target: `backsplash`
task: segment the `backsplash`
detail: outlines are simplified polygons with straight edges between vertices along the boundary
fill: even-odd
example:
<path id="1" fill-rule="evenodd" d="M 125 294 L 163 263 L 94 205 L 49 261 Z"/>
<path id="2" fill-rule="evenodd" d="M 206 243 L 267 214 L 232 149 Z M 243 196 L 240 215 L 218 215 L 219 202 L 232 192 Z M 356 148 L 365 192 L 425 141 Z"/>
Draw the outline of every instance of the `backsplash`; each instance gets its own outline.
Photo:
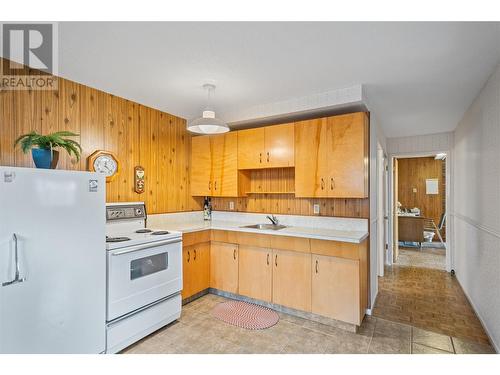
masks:
<path id="1" fill-rule="evenodd" d="M 358 218 L 369 218 L 369 199 L 347 199 L 325 198 L 296 198 L 290 194 L 263 194 L 256 196 L 252 196 L 241 198 L 212 198 L 212 206 L 214 211 L 230 211 L 256 213 L 265 213 L 270 212 L 275 214 L 319 216 L 328 216 Z M 320 208 L 319 214 L 314 214 L 313 207 L 314 204 L 319 204 Z M 230 210 L 230 202 L 234 202 L 234 210 Z"/>

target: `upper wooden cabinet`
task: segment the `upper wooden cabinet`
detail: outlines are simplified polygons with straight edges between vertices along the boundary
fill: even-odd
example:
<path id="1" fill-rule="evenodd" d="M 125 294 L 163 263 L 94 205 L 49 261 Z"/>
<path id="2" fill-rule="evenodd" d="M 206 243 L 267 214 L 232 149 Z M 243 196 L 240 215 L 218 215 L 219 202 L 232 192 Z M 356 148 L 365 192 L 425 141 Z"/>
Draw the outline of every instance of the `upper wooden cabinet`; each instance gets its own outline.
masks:
<path id="1" fill-rule="evenodd" d="M 191 167 L 191 194 L 194 196 L 204 196 L 235 197 L 239 196 L 239 188 L 245 187 L 238 184 L 239 178 L 244 179 L 244 176 L 237 170 L 238 137 L 236 132 L 229 133 L 211 136 L 197 136 L 192 138 Z"/>
<path id="2" fill-rule="evenodd" d="M 369 135 L 368 118 L 366 113 L 356 113 L 312 120 L 303 121 L 295 123 L 295 196 L 300 197 L 362 198 L 366 198 L 368 194 L 368 175 Z"/>
<path id="3" fill-rule="evenodd" d="M 192 138 L 191 165 L 191 177 L 190 181 L 191 193 L 194 196 L 210 196 L 212 193 L 212 146 L 213 143 L 211 137 L 207 136 L 198 136 Z"/>
<path id="4" fill-rule="evenodd" d="M 257 169 L 268 168 L 291 167 L 295 166 L 294 149 L 294 133 L 295 129 L 294 124 L 284 124 L 278 125 L 238 131 L 238 169 Z"/>

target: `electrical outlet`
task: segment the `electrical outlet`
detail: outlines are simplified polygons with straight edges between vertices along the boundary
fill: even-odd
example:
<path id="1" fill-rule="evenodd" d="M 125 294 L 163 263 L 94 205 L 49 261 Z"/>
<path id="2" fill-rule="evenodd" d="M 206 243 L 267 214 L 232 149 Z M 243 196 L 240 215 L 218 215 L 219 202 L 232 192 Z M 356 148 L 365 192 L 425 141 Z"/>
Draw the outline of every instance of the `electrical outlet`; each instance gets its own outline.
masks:
<path id="1" fill-rule="evenodd" d="M 413 188 L 413 193 L 417 193 L 417 188 Z"/>
<path id="2" fill-rule="evenodd" d="M 229 210 L 234 210 L 234 203 L 235 202 L 231 201 L 229 203 Z"/>
<path id="3" fill-rule="evenodd" d="M 320 212 L 320 205 L 318 204 L 314 204 L 313 207 L 313 213 L 315 214 L 319 214 Z"/>

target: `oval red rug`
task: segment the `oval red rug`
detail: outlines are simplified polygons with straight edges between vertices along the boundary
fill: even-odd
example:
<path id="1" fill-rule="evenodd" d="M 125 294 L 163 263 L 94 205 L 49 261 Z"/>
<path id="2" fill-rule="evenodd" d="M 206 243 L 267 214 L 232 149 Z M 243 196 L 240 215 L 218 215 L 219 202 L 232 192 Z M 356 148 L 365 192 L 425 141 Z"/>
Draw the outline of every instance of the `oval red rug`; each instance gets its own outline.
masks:
<path id="1" fill-rule="evenodd" d="M 229 324 L 239 327 L 253 330 L 270 328 L 279 322 L 279 315 L 274 311 L 268 308 L 264 307 L 258 305 L 240 301 L 226 301 L 215 306 L 212 311 L 212 315 L 216 318 Z"/>

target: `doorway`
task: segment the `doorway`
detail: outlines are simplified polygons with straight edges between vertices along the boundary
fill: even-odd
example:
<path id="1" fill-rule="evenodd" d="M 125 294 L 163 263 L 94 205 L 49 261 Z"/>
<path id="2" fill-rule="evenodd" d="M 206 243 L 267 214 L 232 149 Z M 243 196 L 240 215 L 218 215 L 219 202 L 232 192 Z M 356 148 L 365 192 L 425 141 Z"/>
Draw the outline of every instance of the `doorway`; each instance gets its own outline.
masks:
<path id="1" fill-rule="evenodd" d="M 446 153 L 437 153 L 432 155 L 409 157 L 394 157 L 393 162 L 393 198 L 392 202 L 393 222 L 393 242 L 392 263 L 401 266 L 428 268 L 442 270 L 446 270 L 446 219 L 447 195 L 446 183 L 447 179 L 446 170 Z"/>

